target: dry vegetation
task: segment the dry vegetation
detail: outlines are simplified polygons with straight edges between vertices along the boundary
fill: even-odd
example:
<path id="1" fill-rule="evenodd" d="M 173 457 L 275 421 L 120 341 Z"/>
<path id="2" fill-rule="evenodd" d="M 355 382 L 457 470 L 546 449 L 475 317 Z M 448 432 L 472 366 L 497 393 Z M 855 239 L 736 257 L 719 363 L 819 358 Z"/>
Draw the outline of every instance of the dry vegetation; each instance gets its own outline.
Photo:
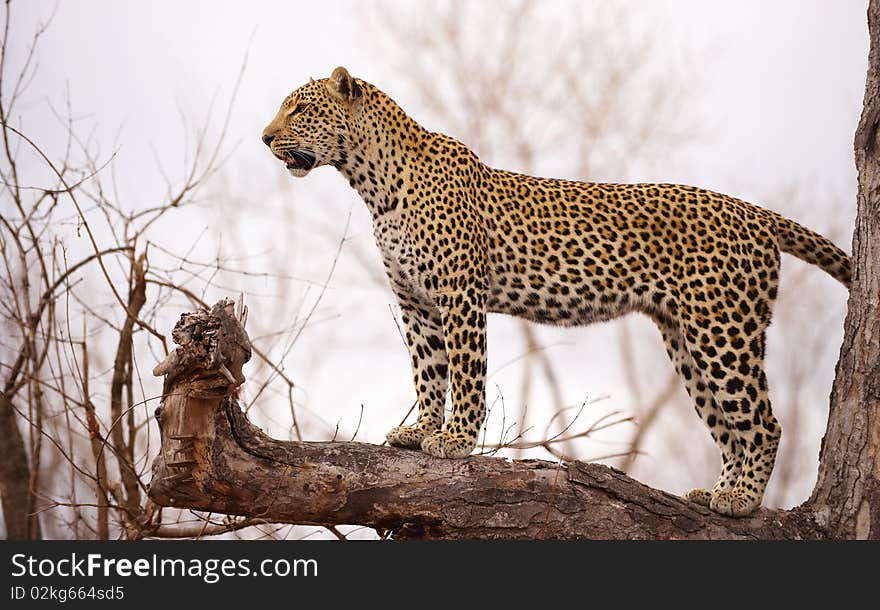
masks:
<path id="1" fill-rule="evenodd" d="M 170 343 L 166 334 L 180 310 L 204 305 L 203 298 L 224 277 L 277 277 L 273 274 L 236 268 L 237 260 L 220 256 L 208 263 L 190 259 L 189 252 L 196 244 L 180 244 L 168 239 L 168 223 L 185 221 L 187 208 L 196 207 L 229 150 L 225 130 L 242 74 L 238 75 L 227 109 L 209 112 L 187 153 L 186 166 L 178 176 L 167 178 L 167 197 L 154 205 L 132 209 L 118 196 L 114 155 L 99 155 L 99 146 L 67 106 L 62 110 L 18 112 L 38 66 L 39 39 L 52 23 L 46 23 L 28 40 L 21 40 L 13 25 L 15 6 L 6 3 L 0 72 L 0 115 L 3 148 L 0 241 L 3 339 L 0 345 L 0 442 L 4 456 L 0 482 L 6 535 L 11 538 L 98 538 L 185 537 L 241 530 L 242 521 L 212 520 L 210 516 L 158 510 L 148 502 L 146 491 L 158 440 L 152 414 L 161 396 L 149 370 L 166 355 Z M 260 348 L 277 340 L 293 342 L 306 321 L 254 346 L 263 380 L 258 395 L 271 384 L 292 388 L 293 382 Z M 35 120 L 51 121 L 68 136 L 62 155 L 53 158 L 27 135 Z M 28 49 L 22 65 L 9 65 L 9 44 Z M 213 136 L 207 125 L 220 125 Z"/>

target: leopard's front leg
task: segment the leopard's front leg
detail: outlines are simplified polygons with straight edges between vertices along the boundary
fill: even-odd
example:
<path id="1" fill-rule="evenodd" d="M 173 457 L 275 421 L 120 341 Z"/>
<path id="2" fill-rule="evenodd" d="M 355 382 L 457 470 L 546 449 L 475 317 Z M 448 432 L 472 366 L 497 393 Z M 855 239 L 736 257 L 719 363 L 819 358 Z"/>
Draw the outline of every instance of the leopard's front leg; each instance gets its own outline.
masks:
<path id="1" fill-rule="evenodd" d="M 486 359 L 486 305 L 484 292 L 476 288 L 470 288 L 465 290 L 441 294 L 437 299 L 441 315 L 448 361 L 452 399 L 452 413 L 444 428 L 429 435 L 421 443 L 422 450 L 436 457 L 459 458 L 468 456 L 475 448 L 486 413 L 485 393 Z"/>
<path id="2" fill-rule="evenodd" d="M 423 440 L 430 434 L 440 429 L 443 423 L 445 403 L 448 383 L 448 365 L 441 314 L 432 304 L 422 302 L 409 295 L 404 287 L 393 285 L 400 306 L 406 341 L 410 357 L 419 410 L 417 422 L 411 426 L 400 425 L 386 433 L 386 439 L 390 445 L 409 448 L 420 448 Z"/>

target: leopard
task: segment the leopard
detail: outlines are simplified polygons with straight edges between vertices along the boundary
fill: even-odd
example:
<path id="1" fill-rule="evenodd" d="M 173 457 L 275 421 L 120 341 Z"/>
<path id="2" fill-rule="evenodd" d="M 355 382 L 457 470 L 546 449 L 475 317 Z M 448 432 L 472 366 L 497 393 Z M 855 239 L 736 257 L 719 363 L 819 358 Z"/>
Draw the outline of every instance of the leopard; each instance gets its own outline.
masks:
<path id="1" fill-rule="evenodd" d="M 383 91 L 339 66 L 329 78 L 311 79 L 286 97 L 261 138 L 293 177 L 303 177 L 319 166 L 334 166 L 363 200 L 371 216 L 374 238 L 400 313 L 418 402 L 417 422 L 392 428 L 385 437 L 390 446 L 418 449 L 438 458 L 464 458 L 473 452 L 486 416 L 487 314 L 506 314 L 539 323 L 571 327 L 606 321 L 634 312 L 648 316 L 658 326 L 668 357 L 721 454 L 720 474 L 712 489 L 696 488 L 683 494 L 684 499 L 730 517 L 745 517 L 759 508 L 775 463 L 782 428 L 772 413 L 765 370 L 766 334 L 778 288 L 781 253 L 788 253 L 822 269 L 848 288 L 852 274 L 850 257 L 827 238 L 771 210 L 717 192 L 680 184 L 587 182 L 537 177 L 489 167 L 460 140 L 424 128 Z"/>

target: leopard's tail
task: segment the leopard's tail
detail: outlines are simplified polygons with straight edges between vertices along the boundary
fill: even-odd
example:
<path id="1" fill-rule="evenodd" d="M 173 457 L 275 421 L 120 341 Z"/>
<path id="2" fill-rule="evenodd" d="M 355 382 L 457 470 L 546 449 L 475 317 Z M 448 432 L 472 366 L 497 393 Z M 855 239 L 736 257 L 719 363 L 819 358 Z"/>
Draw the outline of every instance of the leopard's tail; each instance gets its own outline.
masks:
<path id="1" fill-rule="evenodd" d="M 789 219 L 774 213 L 773 218 L 779 240 L 780 250 L 793 255 L 808 263 L 818 266 L 848 288 L 851 284 L 852 269 L 850 257 L 825 237 Z"/>

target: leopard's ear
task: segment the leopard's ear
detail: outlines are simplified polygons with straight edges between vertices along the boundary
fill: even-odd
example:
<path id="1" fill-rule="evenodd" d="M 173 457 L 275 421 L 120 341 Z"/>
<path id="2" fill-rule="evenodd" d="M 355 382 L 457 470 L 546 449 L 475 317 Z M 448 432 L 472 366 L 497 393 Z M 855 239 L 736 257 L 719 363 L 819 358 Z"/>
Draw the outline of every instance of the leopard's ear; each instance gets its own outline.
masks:
<path id="1" fill-rule="evenodd" d="M 327 90 L 331 97 L 349 109 L 359 100 L 362 98 L 362 89 L 344 67 L 337 67 L 333 72 L 326 84 Z"/>

